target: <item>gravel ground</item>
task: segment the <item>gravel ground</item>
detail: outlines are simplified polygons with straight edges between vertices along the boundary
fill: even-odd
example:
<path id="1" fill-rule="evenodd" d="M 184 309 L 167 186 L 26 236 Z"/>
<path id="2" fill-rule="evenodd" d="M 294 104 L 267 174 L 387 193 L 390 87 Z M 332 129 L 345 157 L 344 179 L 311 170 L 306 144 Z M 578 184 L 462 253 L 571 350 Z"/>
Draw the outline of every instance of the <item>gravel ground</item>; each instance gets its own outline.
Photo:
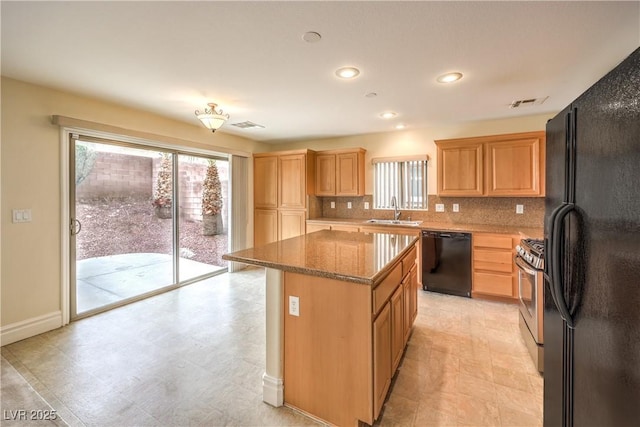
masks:
<path id="1" fill-rule="evenodd" d="M 82 229 L 77 238 L 77 260 L 126 253 L 171 253 L 171 219 L 158 219 L 149 199 L 94 199 L 78 201 L 76 208 L 77 217 L 82 224 Z M 220 258 L 227 250 L 227 235 L 206 236 L 202 235 L 202 222 L 180 221 L 180 247 L 182 256 L 197 261 L 219 266 L 225 266 L 227 262 Z"/>

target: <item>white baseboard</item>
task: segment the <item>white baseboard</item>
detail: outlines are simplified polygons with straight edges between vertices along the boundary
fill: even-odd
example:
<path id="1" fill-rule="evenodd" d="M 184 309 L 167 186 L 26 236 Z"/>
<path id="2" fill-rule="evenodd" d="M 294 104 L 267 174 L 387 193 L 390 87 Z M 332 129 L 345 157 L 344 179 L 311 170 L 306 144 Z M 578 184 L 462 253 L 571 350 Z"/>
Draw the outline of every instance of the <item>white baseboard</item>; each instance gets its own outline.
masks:
<path id="1" fill-rule="evenodd" d="M 283 396 L 283 380 L 281 379 L 272 377 L 264 373 L 262 379 L 263 377 L 263 401 L 275 407 L 283 406 L 284 401 Z"/>
<path id="2" fill-rule="evenodd" d="M 0 343 L 2 346 L 28 338 L 58 328 L 62 326 L 62 311 L 57 311 L 51 313 L 7 325 L 0 327 Z"/>

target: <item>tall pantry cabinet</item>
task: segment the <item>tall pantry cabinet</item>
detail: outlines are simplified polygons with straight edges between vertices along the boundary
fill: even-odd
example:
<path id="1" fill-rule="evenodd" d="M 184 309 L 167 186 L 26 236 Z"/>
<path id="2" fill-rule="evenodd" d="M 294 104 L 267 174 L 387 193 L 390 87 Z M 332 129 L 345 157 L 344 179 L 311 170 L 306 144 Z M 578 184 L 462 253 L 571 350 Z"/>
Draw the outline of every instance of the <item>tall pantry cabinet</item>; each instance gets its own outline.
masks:
<path id="1" fill-rule="evenodd" d="M 305 234 L 305 223 L 308 216 L 308 195 L 314 194 L 315 153 L 310 150 L 289 151 L 254 154 L 254 247 L 280 240 Z"/>

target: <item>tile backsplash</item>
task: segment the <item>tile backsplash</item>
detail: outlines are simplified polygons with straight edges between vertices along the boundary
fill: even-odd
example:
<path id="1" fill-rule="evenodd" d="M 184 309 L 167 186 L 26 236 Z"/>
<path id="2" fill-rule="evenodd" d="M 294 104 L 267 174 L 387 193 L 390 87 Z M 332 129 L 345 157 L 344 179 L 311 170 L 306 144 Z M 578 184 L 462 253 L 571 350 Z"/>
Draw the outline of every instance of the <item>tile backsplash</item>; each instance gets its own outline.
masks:
<path id="1" fill-rule="evenodd" d="M 544 216 L 544 198 L 535 198 L 521 197 L 517 198 L 467 197 L 441 197 L 430 195 L 429 200 L 429 209 L 425 211 L 402 210 L 401 219 L 421 220 L 427 222 L 473 224 L 502 225 L 529 227 L 542 227 Z M 385 210 L 363 209 L 366 201 L 373 207 L 373 198 L 370 194 L 362 197 L 310 197 L 310 218 L 341 218 L 368 219 L 372 218 L 381 219 L 391 219 L 393 215 L 393 210 Z M 444 204 L 445 212 L 436 212 L 435 204 Z M 523 205 L 523 214 L 516 214 L 516 205 Z M 459 204 L 459 212 L 453 212 L 453 204 Z M 335 202 L 335 208 L 331 208 L 331 202 Z M 351 202 L 351 209 L 347 207 Z"/>

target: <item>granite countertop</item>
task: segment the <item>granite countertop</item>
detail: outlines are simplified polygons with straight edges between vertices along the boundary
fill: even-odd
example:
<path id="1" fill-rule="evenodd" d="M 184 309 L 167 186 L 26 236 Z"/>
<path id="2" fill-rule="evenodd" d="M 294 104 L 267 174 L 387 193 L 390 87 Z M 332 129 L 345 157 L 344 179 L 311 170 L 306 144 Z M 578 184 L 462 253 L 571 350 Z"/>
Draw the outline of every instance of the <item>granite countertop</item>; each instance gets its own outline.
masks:
<path id="1" fill-rule="evenodd" d="M 417 226 L 385 224 L 376 224 L 368 223 L 366 219 L 340 218 L 316 218 L 307 220 L 307 223 L 324 223 L 367 226 L 380 227 L 412 229 L 438 230 L 447 231 L 476 232 L 508 234 L 518 234 L 524 237 L 537 238 L 543 238 L 544 232 L 543 227 L 530 227 L 507 225 L 471 224 L 455 223 L 441 223 L 426 221 Z"/>
<path id="2" fill-rule="evenodd" d="M 292 272 L 375 286 L 384 277 L 396 261 L 402 258 L 419 239 L 416 235 L 385 233 L 361 233 L 324 230 L 280 241 L 223 255 L 222 259 Z"/>

